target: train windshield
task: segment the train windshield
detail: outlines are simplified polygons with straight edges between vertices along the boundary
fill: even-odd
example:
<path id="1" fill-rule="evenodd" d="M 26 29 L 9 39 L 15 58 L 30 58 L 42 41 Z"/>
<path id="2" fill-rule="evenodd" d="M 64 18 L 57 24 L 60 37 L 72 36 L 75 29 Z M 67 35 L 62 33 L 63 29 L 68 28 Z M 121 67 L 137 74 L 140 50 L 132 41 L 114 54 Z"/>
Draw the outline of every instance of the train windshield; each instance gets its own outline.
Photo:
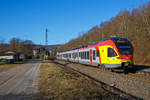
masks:
<path id="1" fill-rule="evenodd" d="M 130 42 L 126 40 L 120 40 L 116 41 L 116 44 L 120 54 L 124 54 L 127 55 L 132 54 L 132 46 Z"/>

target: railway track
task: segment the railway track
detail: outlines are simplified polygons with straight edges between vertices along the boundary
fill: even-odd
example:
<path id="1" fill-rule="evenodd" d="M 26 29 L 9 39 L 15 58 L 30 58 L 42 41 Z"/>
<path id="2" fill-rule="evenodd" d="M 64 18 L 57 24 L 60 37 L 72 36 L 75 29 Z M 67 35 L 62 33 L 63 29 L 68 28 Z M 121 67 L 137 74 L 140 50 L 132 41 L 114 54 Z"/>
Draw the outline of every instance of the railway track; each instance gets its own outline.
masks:
<path id="1" fill-rule="evenodd" d="M 103 71 L 103 72 L 116 76 L 116 75 L 119 76 L 127 78 L 132 79 L 146 83 L 149 83 L 150 85 L 150 72 L 144 71 L 141 70 L 141 71 L 136 72 L 136 70 L 131 71 L 127 74 L 115 72 L 111 72 L 111 71 L 102 67 L 103 68 L 99 67 L 100 68 L 96 67 L 96 68 L 92 66 L 87 66 L 89 65 L 86 66 L 85 64 L 85 67 L 91 67 L 95 68 L 95 70 Z M 66 64 L 70 63 L 68 62 L 64 64 L 58 63 L 64 66 L 66 66 Z M 57 63 L 59 62 L 54 62 Z M 72 70 L 74 70 L 73 68 Z"/>
<path id="2" fill-rule="evenodd" d="M 114 92 L 118 94 L 119 93 L 123 94 L 124 96 L 124 94 L 129 96 L 130 97 L 131 97 L 137 100 L 142 100 L 142 99 L 132 95 L 121 90 L 113 86 L 111 86 L 93 77 L 80 71 L 74 69 L 70 67 L 66 67 L 68 66 L 66 65 L 70 63 L 68 62 L 64 64 L 60 63 L 56 61 L 52 62 L 58 65 L 58 66 L 64 69 L 72 72 L 72 71 L 84 76 L 94 81 L 103 85 L 104 88 L 105 86 L 108 90 L 109 87 L 109 91 L 111 87 L 111 92 Z M 106 91 L 108 91 L 107 89 Z"/>
<path id="3" fill-rule="evenodd" d="M 99 69 L 97 70 L 101 70 L 107 73 L 114 75 L 119 75 L 119 76 L 127 78 L 132 79 L 146 83 L 149 83 L 150 85 L 150 72 L 144 71 L 135 72 L 134 70 L 134 72 L 130 72 L 127 74 L 122 73 L 112 72 L 106 69 Z"/>
<path id="4" fill-rule="evenodd" d="M 55 61 L 55 63 L 56 63 L 63 66 L 66 70 L 70 70 L 75 71 L 93 80 L 94 81 L 98 82 L 107 86 L 109 86 L 113 88 L 112 90 L 113 92 L 113 89 L 118 89 L 120 91 L 125 91 L 122 93 L 126 93 L 134 97 L 142 98 L 143 99 L 144 97 L 144 100 L 149 100 L 150 96 L 150 74 L 149 72 L 141 71 L 135 72 L 131 72 L 127 74 L 121 73 L 112 72 L 106 69 L 94 67 L 92 66 L 88 66 L 80 64 L 74 64 L 69 62 L 59 61 Z M 90 70 L 91 70 L 91 72 L 87 72 Z"/>

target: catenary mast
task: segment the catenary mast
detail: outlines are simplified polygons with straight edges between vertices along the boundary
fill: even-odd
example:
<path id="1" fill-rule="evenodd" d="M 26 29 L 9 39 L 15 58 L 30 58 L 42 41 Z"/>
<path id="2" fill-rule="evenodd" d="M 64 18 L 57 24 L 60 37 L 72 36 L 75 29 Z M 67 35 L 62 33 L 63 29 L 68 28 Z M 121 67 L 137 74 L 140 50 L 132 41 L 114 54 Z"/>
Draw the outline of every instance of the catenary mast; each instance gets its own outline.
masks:
<path id="1" fill-rule="evenodd" d="M 46 27 L 45 39 L 45 46 L 49 45 L 48 44 L 48 29 Z"/>

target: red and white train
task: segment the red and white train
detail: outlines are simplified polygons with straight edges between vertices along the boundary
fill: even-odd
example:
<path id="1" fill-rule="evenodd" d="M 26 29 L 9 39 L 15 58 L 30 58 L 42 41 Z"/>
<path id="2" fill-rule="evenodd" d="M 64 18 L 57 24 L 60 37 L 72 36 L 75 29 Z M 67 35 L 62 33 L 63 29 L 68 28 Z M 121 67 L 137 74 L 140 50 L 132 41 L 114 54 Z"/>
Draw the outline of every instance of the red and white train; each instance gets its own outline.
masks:
<path id="1" fill-rule="evenodd" d="M 73 62 L 90 65 L 97 66 L 103 65 L 107 68 L 114 69 L 123 69 L 125 70 L 131 68 L 133 64 L 133 49 L 132 45 L 127 39 L 118 37 L 114 37 L 104 40 L 92 43 L 84 47 L 75 49 L 74 50 L 64 51 L 66 52 L 61 52 L 57 53 L 57 59 L 65 60 L 68 61 Z"/>

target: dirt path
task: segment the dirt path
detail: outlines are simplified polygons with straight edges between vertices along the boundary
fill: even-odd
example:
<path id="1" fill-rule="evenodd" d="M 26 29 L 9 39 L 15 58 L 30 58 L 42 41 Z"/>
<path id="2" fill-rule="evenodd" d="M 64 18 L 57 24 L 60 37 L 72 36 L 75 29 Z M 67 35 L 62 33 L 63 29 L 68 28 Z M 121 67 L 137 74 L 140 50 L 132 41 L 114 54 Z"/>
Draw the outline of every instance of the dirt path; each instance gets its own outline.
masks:
<path id="1" fill-rule="evenodd" d="M 36 88 L 35 88 L 37 84 L 37 77 L 39 72 L 40 64 L 41 62 L 38 60 L 33 60 L 29 62 L 20 66 L 13 68 L 7 71 L 3 72 L 0 73 L 0 100 L 33 100 L 33 97 L 36 92 Z"/>

